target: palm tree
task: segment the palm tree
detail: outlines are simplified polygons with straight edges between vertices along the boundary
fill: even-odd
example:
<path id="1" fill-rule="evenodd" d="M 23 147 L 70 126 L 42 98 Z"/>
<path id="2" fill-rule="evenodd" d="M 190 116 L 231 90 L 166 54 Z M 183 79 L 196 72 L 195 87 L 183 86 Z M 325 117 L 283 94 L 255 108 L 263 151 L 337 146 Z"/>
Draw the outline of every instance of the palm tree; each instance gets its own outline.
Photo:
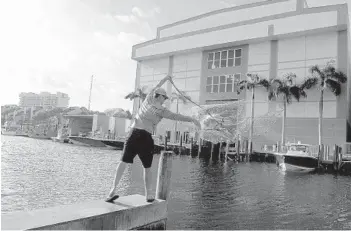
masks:
<path id="1" fill-rule="evenodd" d="M 289 73 L 283 77 L 282 79 L 276 78 L 272 79 L 270 83 L 270 87 L 268 95 L 268 99 L 270 100 L 274 100 L 279 97 L 281 96 L 282 97 L 283 105 L 283 113 L 282 126 L 281 145 L 283 146 L 285 145 L 286 123 L 286 111 L 287 105 L 292 103 L 292 98 L 295 98 L 298 102 L 302 96 L 303 97 L 306 98 L 307 96 L 306 92 L 304 90 L 300 85 L 296 85 L 295 80 L 297 75 L 293 73 Z"/>
<path id="2" fill-rule="evenodd" d="M 260 87 L 265 87 L 268 91 L 269 87 L 269 81 L 265 79 L 261 79 L 257 74 L 247 73 L 247 79 L 243 80 L 238 83 L 238 87 L 237 94 L 240 94 L 244 89 L 251 90 L 252 94 L 251 101 L 251 121 L 249 135 L 249 152 L 251 155 L 252 151 L 252 139 L 253 135 L 254 117 L 254 104 L 255 92 L 255 88 Z"/>
<path id="3" fill-rule="evenodd" d="M 323 123 L 322 125 L 323 111 L 323 101 L 324 91 L 328 89 L 336 96 L 339 96 L 341 93 L 341 85 L 347 81 L 347 76 L 343 72 L 335 70 L 334 64 L 333 60 L 329 62 L 324 68 L 321 68 L 317 65 L 312 66 L 309 71 L 312 75 L 307 78 L 305 82 L 302 86 L 302 89 L 309 89 L 315 86 L 317 86 L 320 92 L 319 109 L 319 145 L 322 146 L 322 129 Z"/>
<path id="4" fill-rule="evenodd" d="M 172 102 L 176 101 L 176 113 L 179 113 L 179 102 L 183 102 L 181 103 L 186 104 L 188 99 L 190 99 L 190 95 L 189 97 L 186 93 L 187 92 L 181 91 L 181 94 L 177 92 L 172 92 L 172 94 L 170 98 L 171 102 L 174 103 Z M 175 136 L 177 133 L 177 129 L 178 121 L 176 121 L 175 124 Z"/>
<path id="5" fill-rule="evenodd" d="M 143 102 L 145 99 L 147 95 L 148 94 L 144 91 L 146 91 L 146 87 L 144 86 L 140 88 L 136 88 L 135 91 L 134 91 L 130 93 L 125 96 L 125 99 L 128 99 L 133 100 L 137 98 L 139 99 L 139 109 L 142 101 Z"/>

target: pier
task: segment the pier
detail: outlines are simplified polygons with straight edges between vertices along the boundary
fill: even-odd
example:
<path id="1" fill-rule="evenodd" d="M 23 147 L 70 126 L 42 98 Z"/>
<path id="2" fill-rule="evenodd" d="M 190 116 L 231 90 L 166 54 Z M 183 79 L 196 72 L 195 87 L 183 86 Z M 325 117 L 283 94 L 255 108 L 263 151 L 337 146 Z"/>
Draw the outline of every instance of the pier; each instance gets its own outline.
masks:
<path id="1" fill-rule="evenodd" d="M 31 211 L 24 211 L 7 214 L 1 216 L 2 221 L 1 230 L 35 230 L 39 229 L 50 230 L 140 230 L 165 230 L 167 218 L 167 199 L 170 191 L 170 187 L 172 162 L 172 152 L 161 152 L 159 161 L 156 190 L 156 198 L 154 202 L 150 203 L 146 202 L 146 197 L 138 194 L 119 197 L 114 203 L 108 203 L 103 200 L 88 201 L 76 204 L 59 206 Z"/>
<path id="2" fill-rule="evenodd" d="M 166 229 L 167 210 L 166 201 L 162 200 L 157 200 L 152 203 L 147 203 L 144 196 L 138 194 L 118 198 L 115 203 L 107 203 L 102 200 L 86 202 L 70 205 L 66 205 L 30 211 L 17 212 L 9 214 L 2 215 L 2 221 L 1 230 L 33 230 L 37 229 L 52 230 L 119 230 L 142 229 Z"/>

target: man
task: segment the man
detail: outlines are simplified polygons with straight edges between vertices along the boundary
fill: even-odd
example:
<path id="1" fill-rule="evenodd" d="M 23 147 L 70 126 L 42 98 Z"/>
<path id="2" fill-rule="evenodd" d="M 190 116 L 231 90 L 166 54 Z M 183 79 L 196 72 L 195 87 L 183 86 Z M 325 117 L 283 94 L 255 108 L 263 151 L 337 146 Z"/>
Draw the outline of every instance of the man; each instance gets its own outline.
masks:
<path id="1" fill-rule="evenodd" d="M 144 168 L 144 176 L 145 194 L 147 202 L 151 202 L 155 199 L 151 196 L 152 191 L 151 186 L 152 175 L 151 168 L 153 157 L 154 142 L 152 136 L 152 135 L 155 130 L 158 123 L 164 118 L 174 120 L 194 123 L 197 127 L 201 127 L 200 123 L 196 120 L 190 117 L 174 113 L 161 105 L 168 99 L 165 89 L 159 88 L 167 81 L 172 81 L 171 76 L 167 76 L 161 80 L 157 86 L 149 93 L 139 109 L 133 121 L 125 142 L 121 160 L 117 167 L 116 174 L 113 185 L 108 196 L 105 201 L 108 202 L 112 202 L 119 197 L 116 193 L 117 191 L 117 186 L 122 176 L 127 164 L 132 164 L 135 156 L 138 155 Z"/>

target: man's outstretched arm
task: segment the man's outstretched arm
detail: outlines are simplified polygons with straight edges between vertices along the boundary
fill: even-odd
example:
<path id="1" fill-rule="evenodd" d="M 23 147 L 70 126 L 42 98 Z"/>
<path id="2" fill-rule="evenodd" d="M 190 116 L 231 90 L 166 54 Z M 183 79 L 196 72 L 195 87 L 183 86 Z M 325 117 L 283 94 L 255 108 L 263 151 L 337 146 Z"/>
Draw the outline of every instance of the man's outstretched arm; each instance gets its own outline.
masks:
<path id="1" fill-rule="evenodd" d="M 158 115 L 164 118 L 177 121 L 190 122 L 194 123 L 198 128 L 201 128 L 199 121 L 189 116 L 182 115 L 177 113 L 174 113 L 169 110 L 166 108 L 162 109 L 158 109 L 157 112 Z"/>

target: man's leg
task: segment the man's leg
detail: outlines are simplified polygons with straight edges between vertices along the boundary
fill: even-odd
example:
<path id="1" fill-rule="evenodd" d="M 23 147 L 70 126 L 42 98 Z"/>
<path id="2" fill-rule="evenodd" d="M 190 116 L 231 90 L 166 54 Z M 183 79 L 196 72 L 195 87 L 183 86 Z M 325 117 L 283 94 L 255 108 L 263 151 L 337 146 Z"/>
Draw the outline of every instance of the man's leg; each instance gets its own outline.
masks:
<path id="1" fill-rule="evenodd" d="M 152 174 L 151 167 L 148 168 L 144 168 L 144 179 L 145 195 L 147 200 L 151 200 L 155 198 L 152 195 Z"/>
<path id="2" fill-rule="evenodd" d="M 122 161 L 120 161 L 118 165 L 116 170 L 116 174 L 114 180 L 113 185 L 108 196 L 110 197 L 116 194 L 117 192 L 117 187 L 125 170 L 127 163 L 126 163 Z"/>

